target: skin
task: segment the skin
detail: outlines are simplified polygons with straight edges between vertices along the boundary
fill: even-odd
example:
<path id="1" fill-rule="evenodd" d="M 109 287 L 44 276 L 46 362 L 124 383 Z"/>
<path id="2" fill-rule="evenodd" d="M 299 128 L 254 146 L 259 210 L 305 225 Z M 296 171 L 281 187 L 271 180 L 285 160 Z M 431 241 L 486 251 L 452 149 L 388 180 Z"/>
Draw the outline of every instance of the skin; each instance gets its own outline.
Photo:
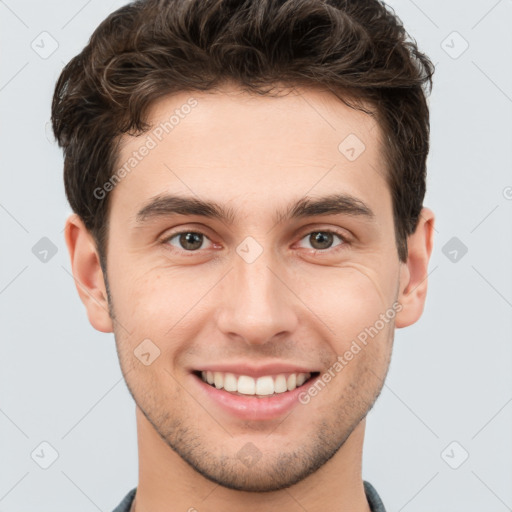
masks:
<path id="1" fill-rule="evenodd" d="M 282 97 L 254 96 L 228 86 L 213 93 L 185 92 L 155 101 L 148 116 L 155 127 L 193 96 L 199 103 L 110 193 L 111 209 L 107 251 L 108 295 L 94 240 L 76 214 L 69 217 L 65 234 L 77 287 L 93 328 L 114 333 L 122 371 L 136 404 L 139 458 L 139 480 L 134 510 L 155 512 L 191 510 L 208 511 L 370 511 L 363 489 L 361 466 L 366 416 L 382 389 L 389 365 L 395 329 L 414 324 L 422 315 L 427 289 L 427 269 L 433 242 L 434 213 L 424 207 L 416 231 L 408 239 L 409 258 L 400 263 L 395 243 L 391 195 L 386 183 L 380 128 L 371 116 L 349 108 L 327 91 L 297 88 Z M 190 369 L 213 363 L 277 361 L 327 370 L 365 328 L 374 324 L 397 300 L 402 309 L 307 405 L 297 404 L 288 416 L 276 420 L 243 421 L 223 411 L 201 395 Z M 232 223 L 196 216 L 166 215 L 138 225 L 135 214 L 153 197 L 164 192 L 214 201 L 236 212 Z M 335 214 L 275 222 L 274 214 L 303 196 L 318 197 L 335 193 L 350 193 L 374 211 L 373 221 L 355 215 Z M 350 162 L 337 147 L 352 132 L 366 145 L 358 159 Z M 147 337 L 160 349 L 160 355 L 147 367 L 133 354 L 137 346 Z M 235 250 L 250 235 L 264 250 L 250 265 Z M 146 139 L 147 134 L 124 137 L 118 163 L 120 167 Z M 205 234 L 200 250 L 187 250 L 173 235 L 181 231 Z M 246 443 L 254 444 L 262 458 L 247 468 L 236 455 Z M 337 230 L 346 240 L 334 236 L 321 248 L 309 234 Z"/>

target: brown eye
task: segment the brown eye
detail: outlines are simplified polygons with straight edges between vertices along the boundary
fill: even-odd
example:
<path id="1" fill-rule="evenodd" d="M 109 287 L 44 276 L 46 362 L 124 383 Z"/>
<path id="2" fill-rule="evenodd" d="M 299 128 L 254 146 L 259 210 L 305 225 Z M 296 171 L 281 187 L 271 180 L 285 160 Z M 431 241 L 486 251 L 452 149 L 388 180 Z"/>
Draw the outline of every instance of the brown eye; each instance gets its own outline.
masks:
<path id="1" fill-rule="evenodd" d="M 327 249 L 332 245 L 333 237 L 331 233 L 321 232 L 317 232 L 310 234 L 310 242 L 314 249 Z"/>
<path id="2" fill-rule="evenodd" d="M 203 244 L 205 237 L 202 233 L 194 232 L 181 232 L 183 233 L 178 233 L 168 238 L 167 241 L 169 244 L 180 249 L 188 251 L 195 251 L 201 248 Z M 178 246 L 172 241 L 177 238 Z"/>
<path id="3" fill-rule="evenodd" d="M 341 235 L 334 232 L 328 231 L 316 231 L 310 233 L 301 240 L 301 242 L 305 240 L 310 244 L 310 247 L 304 247 L 308 248 L 321 251 L 342 245 L 345 243 L 345 239 Z M 342 242 L 335 245 L 333 244 L 335 237 L 339 239 Z"/>

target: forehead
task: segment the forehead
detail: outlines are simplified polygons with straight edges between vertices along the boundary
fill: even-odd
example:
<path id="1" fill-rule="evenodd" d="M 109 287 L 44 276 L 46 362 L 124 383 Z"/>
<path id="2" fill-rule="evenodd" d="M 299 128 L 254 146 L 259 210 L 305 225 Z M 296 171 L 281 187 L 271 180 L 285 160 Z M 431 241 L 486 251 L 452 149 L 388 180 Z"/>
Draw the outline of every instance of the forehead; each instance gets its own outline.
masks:
<path id="1" fill-rule="evenodd" d="M 238 214 L 253 214 L 282 201 L 285 194 L 295 198 L 308 195 L 342 192 L 365 199 L 365 203 L 374 203 L 376 208 L 389 206 L 390 198 L 385 179 L 385 168 L 381 144 L 382 138 L 380 128 L 372 116 L 349 107 L 331 93 L 315 89 L 291 89 L 276 96 L 250 94 L 235 87 L 225 87 L 214 92 L 182 92 L 164 97 L 154 102 L 148 113 L 149 130 L 140 136 L 123 136 L 116 169 L 125 168 L 124 176 L 115 187 L 111 200 L 133 210 L 149 198 L 166 193 L 213 198 L 220 203 L 235 202 Z"/>

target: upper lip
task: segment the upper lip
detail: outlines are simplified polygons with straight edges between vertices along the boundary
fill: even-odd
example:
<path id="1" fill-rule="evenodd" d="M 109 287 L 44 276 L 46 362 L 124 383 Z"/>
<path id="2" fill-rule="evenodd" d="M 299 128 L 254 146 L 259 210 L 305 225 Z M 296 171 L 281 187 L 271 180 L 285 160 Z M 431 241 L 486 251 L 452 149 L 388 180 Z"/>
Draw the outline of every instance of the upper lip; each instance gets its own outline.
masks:
<path id="1" fill-rule="evenodd" d="M 202 371 L 206 371 L 228 373 L 250 376 L 254 378 L 264 376 L 288 373 L 314 373 L 319 372 L 319 370 L 299 365 L 278 362 L 256 365 L 245 362 L 238 362 L 240 363 L 208 364 L 194 368 L 194 372 Z"/>

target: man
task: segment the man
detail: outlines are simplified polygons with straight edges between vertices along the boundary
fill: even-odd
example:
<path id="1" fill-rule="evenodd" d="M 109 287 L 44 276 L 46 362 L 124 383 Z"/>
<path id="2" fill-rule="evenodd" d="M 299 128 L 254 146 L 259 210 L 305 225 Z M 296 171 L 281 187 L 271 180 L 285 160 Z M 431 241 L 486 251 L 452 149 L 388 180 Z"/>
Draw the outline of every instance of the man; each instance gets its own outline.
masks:
<path id="1" fill-rule="evenodd" d="M 86 48 L 66 66 L 57 84 L 52 109 L 53 129 L 65 154 L 65 190 L 74 212 L 66 223 L 65 235 L 77 288 L 93 328 L 114 334 L 122 372 L 136 405 L 140 480 L 115 511 L 328 511 L 352 512 L 385 511 L 373 485 L 362 479 L 362 453 L 366 416 L 381 392 L 389 366 L 395 329 L 414 324 L 422 314 L 427 288 L 427 269 L 433 242 L 434 213 L 423 205 L 426 161 L 429 145 L 429 114 L 425 96 L 433 71 L 432 63 L 409 41 L 399 20 L 378 0 L 255 0 L 243 2 L 191 0 L 151 0 L 132 3 L 110 15 L 96 30 Z"/>

